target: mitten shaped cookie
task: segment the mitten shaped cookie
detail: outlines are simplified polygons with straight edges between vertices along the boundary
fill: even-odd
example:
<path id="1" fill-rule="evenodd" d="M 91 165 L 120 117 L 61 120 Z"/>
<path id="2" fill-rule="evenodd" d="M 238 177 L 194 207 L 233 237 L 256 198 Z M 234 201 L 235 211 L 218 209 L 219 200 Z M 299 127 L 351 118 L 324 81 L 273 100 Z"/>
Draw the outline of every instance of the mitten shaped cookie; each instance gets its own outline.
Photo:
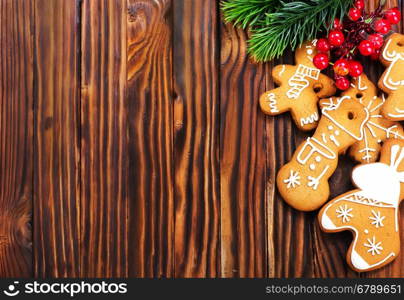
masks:
<path id="1" fill-rule="evenodd" d="M 302 130 L 312 130 L 317 126 L 319 118 L 317 103 L 320 98 L 328 97 L 334 95 L 336 90 L 333 80 L 321 73 L 313 64 L 313 58 L 316 54 L 315 41 L 313 42 L 307 42 L 297 49 L 295 55 L 296 65 L 278 65 L 273 69 L 272 73 L 275 83 L 280 86 L 263 94 L 260 98 L 260 105 L 262 110 L 269 115 L 277 115 L 287 111 L 291 111 L 292 116 L 297 126 Z"/>
<path id="2" fill-rule="evenodd" d="M 398 256 L 400 248 L 400 238 L 398 225 L 399 215 L 399 203 L 404 197 L 404 140 L 389 139 L 382 146 L 380 162 L 357 166 L 353 171 L 352 178 L 358 189 L 346 193 L 332 200 L 323 207 L 318 216 L 321 227 L 325 232 L 337 232 L 347 230 L 353 231 L 354 239 L 347 253 L 347 261 L 354 270 L 361 272 L 379 268 L 389 263 Z"/>
<path id="3" fill-rule="evenodd" d="M 348 96 L 355 99 L 365 106 L 369 113 L 369 120 L 363 128 L 363 139 L 354 143 L 350 149 L 350 155 L 359 162 L 366 163 L 375 162 L 378 158 L 381 147 L 381 143 L 388 138 L 392 137 L 402 139 L 404 139 L 404 134 L 403 129 L 399 122 L 396 122 L 386 119 L 381 113 L 385 100 L 384 95 L 378 98 L 378 92 L 377 88 L 367 77 L 364 73 L 361 75 L 353 79 L 352 86 L 341 95 Z"/>
<path id="4" fill-rule="evenodd" d="M 290 162 L 283 166 L 277 174 L 277 187 L 284 200 L 293 207 L 299 210 L 306 211 L 311 211 L 317 209 L 326 202 L 329 196 L 329 187 L 328 180 L 335 170 L 338 163 L 338 155 L 357 141 L 362 140 L 363 136 L 363 129 L 369 118 L 368 110 L 358 101 L 347 96 L 340 98 L 333 98 L 319 101 L 322 106 L 322 116 L 313 137 L 310 137 L 298 147 Z"/>
<path id="5" fill-rule="evenodd" d="M 392 120 L 404 120 L 404 103 L 403 99 L 404 93 L 404 35 L 396 33 L 394 33 L 387 40 L 380 56 L 381 61 L 387 68 L 381 77 L 378 84 L 381 89 L 388 94 L 388 96 L 382 110 L 382 114 L 386 117 Z"/>

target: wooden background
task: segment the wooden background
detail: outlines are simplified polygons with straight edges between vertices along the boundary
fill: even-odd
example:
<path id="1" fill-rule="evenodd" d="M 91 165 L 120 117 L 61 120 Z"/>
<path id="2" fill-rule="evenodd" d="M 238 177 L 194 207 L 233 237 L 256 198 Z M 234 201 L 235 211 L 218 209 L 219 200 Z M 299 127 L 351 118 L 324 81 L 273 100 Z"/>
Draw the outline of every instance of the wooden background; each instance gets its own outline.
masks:
<path id="1" fill-rule="evenodd" d="M 280 62 L 293 63 L 292 52 L 269 64 L 256 64 L 249 60 L 246 51 L 246 33 L 222 22 L 217 0 L 0 0 L 0 277 L 322 277 L 387 277 L 404 275 L 404 254 L 400 255 L 392 264 L 378 271 L 362 274 L 351 271 L 345 262 L 345 255 L 351 239 L 350 233 L 326 234 L 320 231 L 315 213 L 299 213 L 285 204 L 275 190 L 275 175 L 306 135 L 297 131 L 288 114 L 277 117 L 265 117 L 258 107 L 259 94 L 272 87 L 271 68 Z M 354 163 L 345 156 L 332 179 L 333 197 L 351 187 L 349 175 Z M 381 73 L 381 65 L 371 64 L 365 68 L 375 81 Z M 388 1 L 388 5 L 404 7 L 404 1 Z M 376 1 L 367 1 L 372 9 Z"/>

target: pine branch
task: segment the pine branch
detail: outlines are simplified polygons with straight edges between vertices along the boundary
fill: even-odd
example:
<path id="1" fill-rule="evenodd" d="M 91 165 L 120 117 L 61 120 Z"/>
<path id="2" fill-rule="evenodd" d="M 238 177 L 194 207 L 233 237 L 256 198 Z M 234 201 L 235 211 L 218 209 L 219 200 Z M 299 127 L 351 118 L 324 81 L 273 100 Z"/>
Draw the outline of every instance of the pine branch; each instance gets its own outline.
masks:
<path id="1" fill-rule="evenodd" d="M 228 0 L 221 2 L 221 8 L 224 14 L 224 20 L 227 22 L 233 22 L 235 26 L 238 26 L 244 29 L 248 27 L 252 27 L 261 22 L 265 17 L 267 13 L 273 12 L 280 6 L 281 0 Z"/>
<path id="2" fill-rule="evenodd" d="M 258 61 L 267 61 L 281 56 L 288 47 L 294 50 L 305 41 L 313 39 L 318 35 L 320 31 L 326 31 L 335 17 L 342 19 L 350 6 L 353 0 L 306 0 L 308 1 L 281 2 L 281 7 L 273 12 L 267 13 L 257 26 L 252 29 L 252 35 L 249 44 L 249 53 Z"/>

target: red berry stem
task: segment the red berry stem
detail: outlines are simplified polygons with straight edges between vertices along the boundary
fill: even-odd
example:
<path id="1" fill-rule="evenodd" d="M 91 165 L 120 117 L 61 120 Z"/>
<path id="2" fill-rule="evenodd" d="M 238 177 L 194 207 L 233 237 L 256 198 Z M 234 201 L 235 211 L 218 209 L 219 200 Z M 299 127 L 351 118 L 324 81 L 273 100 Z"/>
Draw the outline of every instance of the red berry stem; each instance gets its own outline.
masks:
<path id="1" fill-rule="evenodd" d="M 401 18 L 401 14 L 397 7 L 384 11 L 380 4 L 373 12 L 368 13 L 364 12 L 365 0 L 355 0 L 353 6 L 349 11 L 347 16 L 341 21 L 337 18 L 333 21 L 333 25 L 327 37 L 318 39 L 317 46 L 318 54 L 314 57 L 313 62 L 316 67 L 323 70 L 327 68 L 331 65 L 337 87 L 342 90 L 347 88 L 350 83 L 348 77 L 357 77 L 361 75 L 363 71 L 363 65 L 355 58 L 359 55 L 368 56 L 373 60 L 377 60 L 379 56 L 384 43 L 385 35 L 391 31 L 391 25 L 397 24 Z"/>

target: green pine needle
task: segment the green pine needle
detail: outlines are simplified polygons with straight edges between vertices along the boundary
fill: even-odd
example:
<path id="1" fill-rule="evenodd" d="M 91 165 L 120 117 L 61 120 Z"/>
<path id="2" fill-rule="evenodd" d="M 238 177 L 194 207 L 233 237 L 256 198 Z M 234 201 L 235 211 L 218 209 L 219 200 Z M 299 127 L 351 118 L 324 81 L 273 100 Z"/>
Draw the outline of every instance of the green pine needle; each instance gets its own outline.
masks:
<path id="1" fill-rule="evenodd" d="M 327 30 L 332 21 L 336 17 L 342 19 L 350 6 L 353 0 L 307 0 L 303 1 L 285 2 L 281 0 L 281 7 L 274 11 L 265 14 L 265 18 L 258 18 L 260 23 L 255 26 L 252 30 L 252 35 L 249 41 L 249 53 L 258 61 L 267 61 L 281 56 L 288 47 L 293 50 L 306 41 L 316 38 L 320 31 Z M 266 2 L 274 2 L 269 0 Z"/>
<path id="2" fill-rule="evenodd" d="M 281 2 L 280 0 L 228 0 L 221 2 L 221 7 L 224 13 L 224 20 L 227 22 L 233 22 L 234 25 L 245 29 L 248 27 L 252 27 L 256 24 L 261 22 L 265 17 L 267 13 L 274 12 Z"/>

